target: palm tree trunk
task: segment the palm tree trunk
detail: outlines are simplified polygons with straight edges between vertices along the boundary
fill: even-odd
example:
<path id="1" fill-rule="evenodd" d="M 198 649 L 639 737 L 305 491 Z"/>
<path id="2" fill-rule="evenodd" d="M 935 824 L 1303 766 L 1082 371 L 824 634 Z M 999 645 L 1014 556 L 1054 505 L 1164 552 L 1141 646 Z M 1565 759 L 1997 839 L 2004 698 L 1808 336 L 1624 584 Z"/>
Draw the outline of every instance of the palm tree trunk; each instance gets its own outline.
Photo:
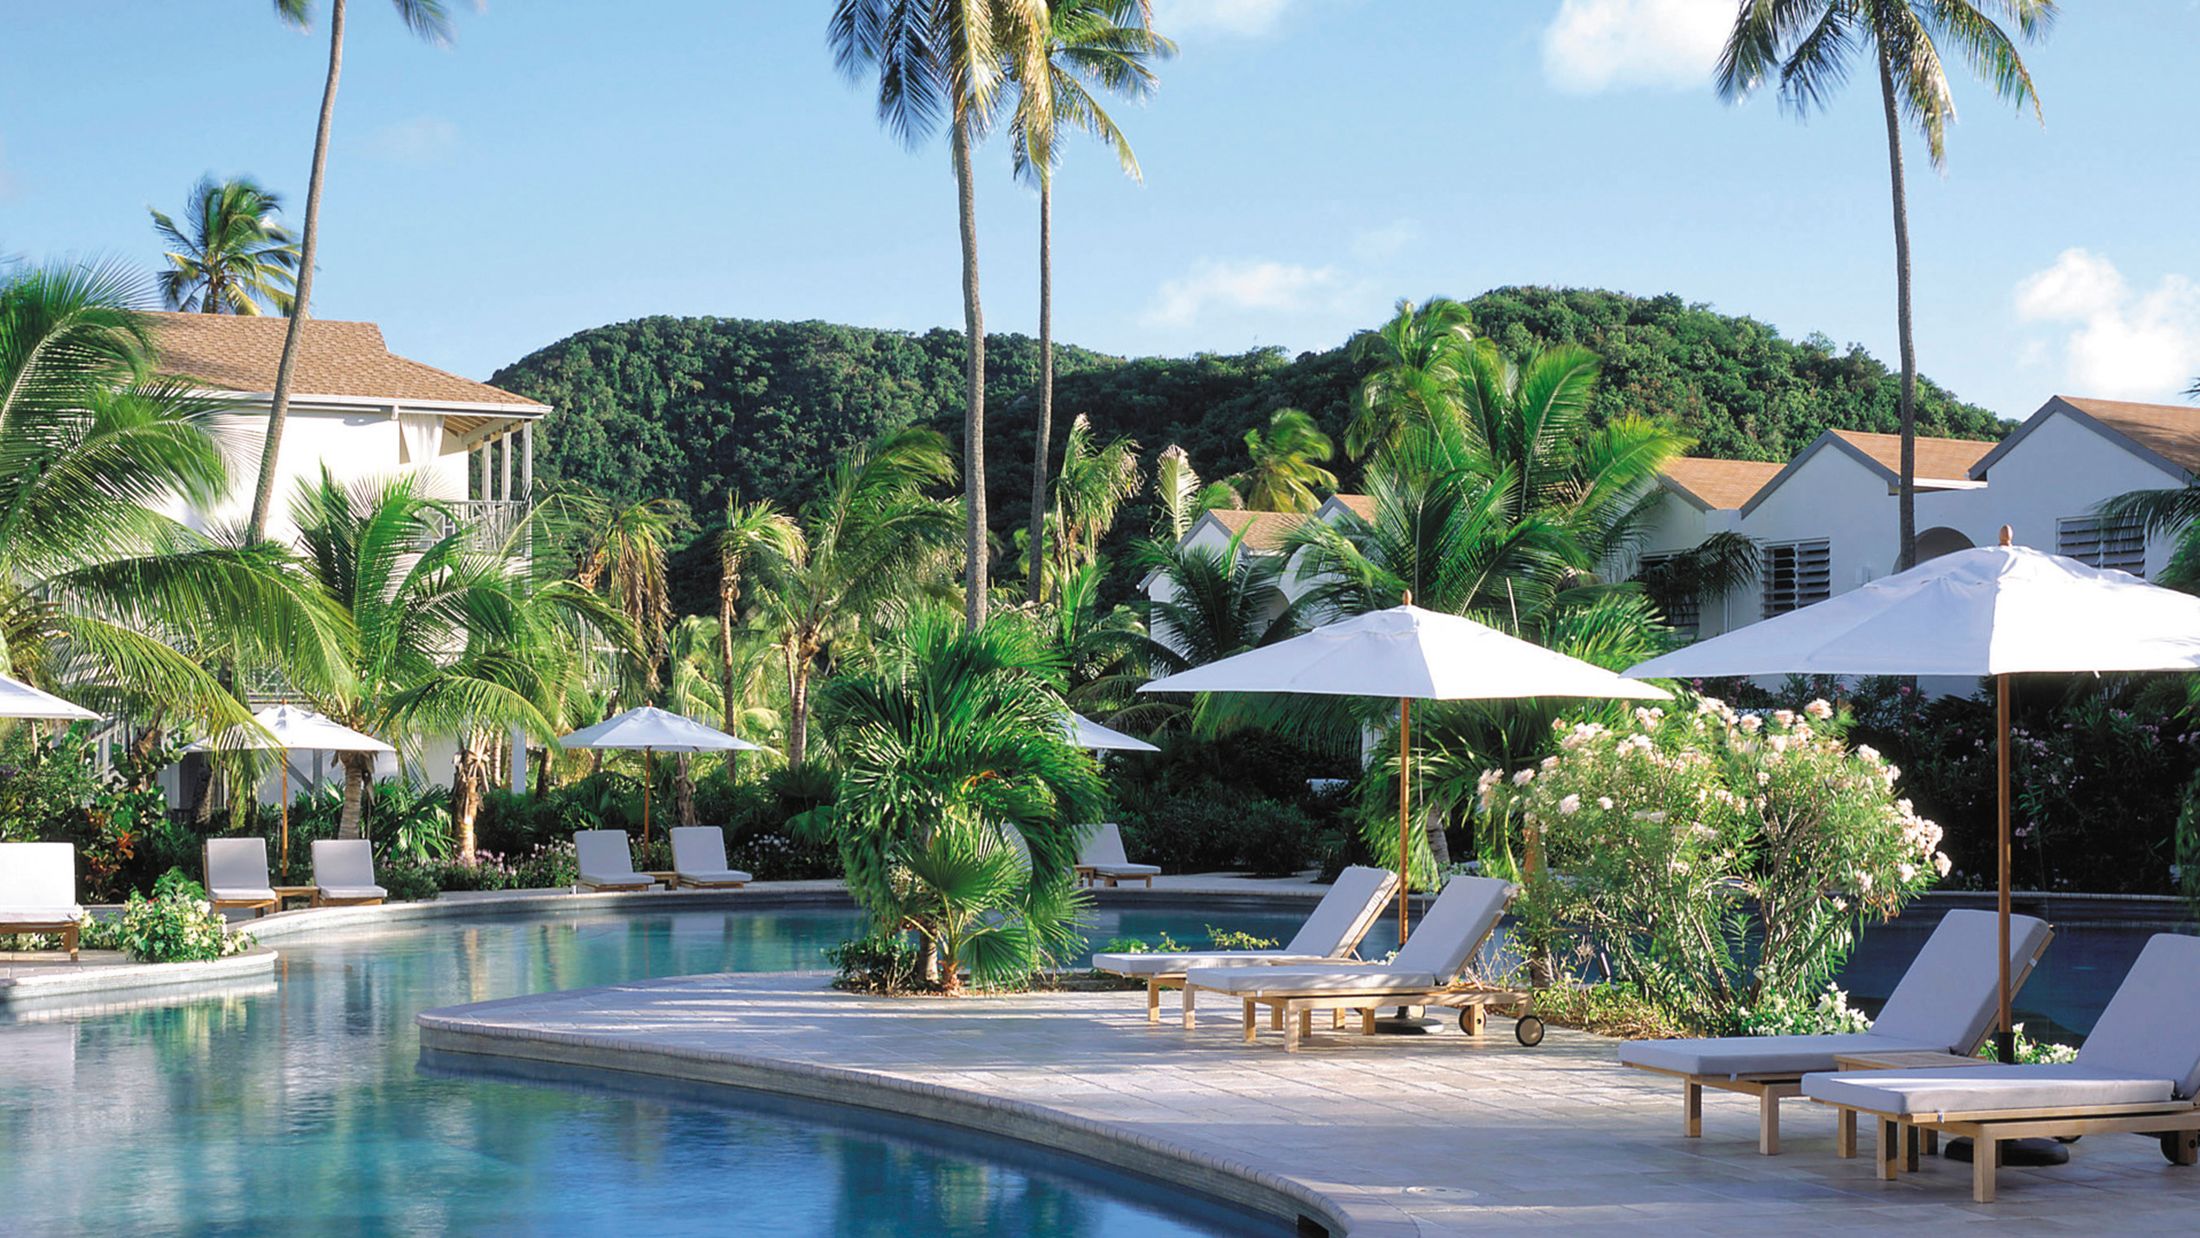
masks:
<path id="1" fill-rule="evenodd" d="M 454 765 L 451 812 L 460 863 L 471 865 L 476 862 L 476 829 L 479 812 L 485 798 L 485 788 L 489 768 L 487 758 L 476 744 L 477 734 L 470 730 L 461 738 L 461 746 Z"/>
<path id="2" fill-rule="evenodd" d="M 693 774 L 691 753 L 678 753 L 675 758 L 675 778 L 674 783 L 676 811 L 677 818 L 681 826 L 690 827 L 698 824 L 695 796 L 696 785 Z"/>
<path id="3" fill-rule="evenodd" d="M 984 462 L 985 337 L 980 299 L 974 184 L 970 133 L 971 119 L 960 105 L 952 126 L 951 149 L 957 183 L 966 335 L 967 380 L 965 434 L 966 540 L 966 621 L 973 630 L 984 623 L 987 609 L 988 567 L 987 519 Z"/>
<path id="4" fill-rule="evenodd" d="M 1905 570 L 1916 563 L 1915 480 L 1915 401 L 1916 367 L 1911 308 L 1911 262 L 1898 110 L 1892 70 L 1882 46 L 1877 55 L 1889 151 L 1898 299 L 1898 328 L 1901 374 L 1899 406 L 1900 450 L 1898 493 L 1899 547 L 1897 570 Z"/>
<path id="5" fill-rule="evenodd" d="M 373 758 L 372 754 L 346 752 L 337 754 L 344 773 L 344 795 L 337 836 L 341 840 L 362 838 L 363 804 L 366 790 L 370 782 Z M 278 759 L 288 761 L 288 753 L 282 753 Z"/>
<path id="6" fill-rule="evenodd" d="M 789 704 L 787 761 L 790 767 L 799 767 L 805 760 L 809 713 L 810 661 L 798 655 L 789 661 Z"/>
<path id="7" fill-rule="evenodd" d="M 1042 172 L 1040 179 L 1039 264 L 1040 289 L 1039 318 L 1040 376 L 1039 400 L 1035 437 L 1032 495 L 1028 537 L 1029 600 L 1035 604 L 1043 600 L 1046 555 L 1045 535 L 1053 388 L 1053 366 L 1051 332 L 1051 179 Z"/>
<path id="8" fill-rule="evenodd" d="M 317 251 L 319 208 L 333 116 L 333 108 L 341 71 L 346 0 L 330 0 L 330 47 L 327 73 L 320 110 L 301 233 L 300 255 L 291 313 L 278 366 L 247 535 L 247 542 L 263 541 L 274 490 L 280 445 L 287 417 L 293 373 L 309 308 Z"/>
<path id="9" fill-rule="evenodd" d="M 737 582 L 739 565 L 737 559 L 722 557 L 721 566 L 718 645 L 722 702 L 721 728 L 731 734 L 737 707 L 735 696 L 735 669 L 733 639 L 732 635 L 739 589 Z"/>

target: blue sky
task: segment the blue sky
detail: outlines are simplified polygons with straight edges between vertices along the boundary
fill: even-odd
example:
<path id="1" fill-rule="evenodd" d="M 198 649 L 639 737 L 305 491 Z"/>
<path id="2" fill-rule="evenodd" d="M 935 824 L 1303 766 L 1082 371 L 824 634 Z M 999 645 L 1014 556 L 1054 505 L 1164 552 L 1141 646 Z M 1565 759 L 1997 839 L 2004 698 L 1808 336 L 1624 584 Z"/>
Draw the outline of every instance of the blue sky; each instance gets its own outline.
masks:
<path id="1" fill-rule="evenodd" d="M 1714 99 L 1707 75 L 1730 0 L 1157 0 L 1157 25 L 1183 45 L 1154 100 L 1120 111 L 1148 175 L 1132 185 L 1095 146 L 1073 147 L 1056 186 L 1056 329 L 1061 339 L 1125 354 L 1327 346 L 1382 318 L 1394 299 L 1533 282 L 1667 292 L 1894 357 L 1892 277 L 1883 130 L 1869 79 L 1805 125 L 1763 100 L 1736 109 Z M 661 0 L 612 7 L 597 0 L 461 0 L 452 47 L 419 45 L 379 0 L 355 0 L 328 184 L 316 316 L 378 320 L 395 350 L 477 377 L 575 329 L 655 313 L 825 319 L 901 329 L 960 324 L 952 183 L 943 143 L 905 152 L 875 126 L 869 94 L 835 76 L 823 40 L 827 0 Z M 1911 152 L 1920 364 L 1964 396 L 2020 417 L 2054 391 L 2169 400 L 2200 371 L 2200 163 L 2192 149 L 2200 105 L 2187 62 L 2200 28 L 2195 0 L 2077 4 L 2029 59 L 2047 105 L 2044 129 L 1964 79 L 1944 177 Z M 175 209 L 201 173 L 252 173 L 301 207 L 325 43 L 277 24 L 264 0 L 92 0 L 0 9 L 0 254 L 158 260 L 144 208 Z M 989 329 L 1034 330 L 1036 196 L 1011 181 L 1004 142 L 981 152 L 981 252 Z"/>

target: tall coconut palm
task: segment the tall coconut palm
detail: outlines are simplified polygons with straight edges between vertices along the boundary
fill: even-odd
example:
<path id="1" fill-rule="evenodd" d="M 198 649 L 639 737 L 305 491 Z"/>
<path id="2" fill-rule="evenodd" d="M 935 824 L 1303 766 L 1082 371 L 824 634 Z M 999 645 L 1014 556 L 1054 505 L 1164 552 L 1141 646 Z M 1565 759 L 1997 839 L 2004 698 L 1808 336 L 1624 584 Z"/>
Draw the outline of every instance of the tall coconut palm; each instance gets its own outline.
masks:
<path id="1" fill-rule="evenodd" d="M 672 620 L 667 561 L 668 545 L 683 511 L 669 500 L 643 500 L 616 508 L 602 507 L 582 550 L 575 580 L 590 593 L 600 588 L 640 637 L 636 652 L 621 667 L 625 697 L 637 703 L 653 703 L 661 686 L 667 636 Z M 580 509 L 587 510 L 591 501 L 581 500 Z"/>
<path id="2" fill-rule="evenodd" d="M 723 704 L 722 729 L 735 734 L 735 711 L 741 698 L 736 689 L 736 635 L 739 628 L 738 607 L 744 573 L 760 561 L 768 563 L 785 559 L 797 546 L 801 532 L 793 520 L 766 500 L 743 505 L 736 496 L 728 495 L 722 527 L 712 536 L 719 560 L 719 607 L 717 635 L 720 661 L 720 699 Z"/>
<path id="3" fill-rule="evenodd" d="M 193 186 L 182 224 L 157 209 L 148 208 L 157 234 L 171 247 L 163 254 L 168 265 L 159 278 L 163 300 L 170 309 L 257 316 L 270 308 L 280 315 L 290 313 L 298 273 L 299 249 L 294 235 L 277 221 L 279 198 L 246 177 L 220 182 L 209 175 Z"/>
<path id="4" fill-rule="evenodd" d="M 1716 90 L 1730 102 L 1748 97 L 1777 75 L 1780 102 L 1802 117 L 1826 107 L 1858 58 L 1868 56 L 1877 80 L 1885 124 L 1894 229 L 1900 362 L 1899 571 L 1916 563 L 1914 494 L 1916 361 L 1912 323 L 1912 278 L 1902 143 L 1905 120 L 1924 139 L 1933 168 L 1945 167 L 1945 131 L 1956 111 L 1940 47 L 1948 45 L 2006 102 L 2042 113 L 2030 75 L 2013 41 L 1994 18 L 2012 22 L 2026 41 L 2043 36 L 2057 13 L 2056 0 L 1744 0 L 1715 71 Z"/>
<path id="5" fill-rule="evenodd" d="M 807 759 L 811 685 L 820 661 L 864 635 L 867 627 L 900 604 L 938 589 L 957 537 L 958 507 L 927 492 L 955 481 L 954 463 L 945 438 L 929 430 L 912 428 L 890 433 L 840 462 L 801 513 L 799 535 L 770 566 L 770 587 L 762 591 L 757 609 L 780 649 L 788 690 L 786 756 L 792 766 Z"/>
<path id="6" fill-rule="evenodd" d="M 1321 465 L 1333 457 L 1334 445 L 1307 413 L 1287 407 L 1272 414 L 1266 433 L 1258 429 L 1247 430 L 1244 439 L 1252 464 L 1241 477 L 1246 506 L 1254 510 L 1303 513 L 1314 511 L 1320 504 L 1320 490 L 1335 491 L 1337 475 Z"/>
<path id="7" fill-rule="evenodd" d="M 264 538 L 267 519 L 272 508 L 281 440 L 286 423 L 297 356 L 310 307 L 319 236 L 319 212 L 336 96 L 342 67 L 347 0 L 329 0 L 329 50 L 310 169 L 293 303 L 278 366 L 247 535 L 249 542 Z M 439 46 L 448 42 L 450 29 L 444 0 L 390 0 L 402 22 L 417 36 Z M 272 0 L 279 19 L 303 29 L 313 10 L 312 0 Z"/>
<path id="8" fill-rule="evenodd" d="M 1473 338 L 1471 315 L 1464 303 L 1437 296 L 1420 306 L 1401 298 L 1391 319 L 1379 328 L 1356 335 L 1349 346 L 1352 360 L 1367 371 L 1355 395 L 1355 417 L 1347 429 L 1345 449 L 1353 459 L 1364 458 L 1396 442 L 1409 426 L 1424 424 L 1439 411 L 1454 408 L 1466 352 Z"/>
<path id="9" fill-rule="evenodd" d="M 206 734 L 249 722 L 249 712 L 206 667 L 225 659 L 276 666 L 295 681 L 342 685 L 354 634 L 342 612 L 327 604 L 287 550 L 222 545 L 156 510 L 173 499 L 208 507 L 229 487 L 216 407 L 190 397 L 179 384 L 154 380 L 150 329 L 132 308 L 148 289 L 118 269 L 56 266 L 24 269 L 0 279 L 0 670 L 123 713 L 189 722 Z"/>
<path id="10" fill-rule="evenodd" d="M 1046 489 L 1050 471 L 1053 392 L 1051 238 L 1053 163 L 1033 161 L 1032 149 L 1056 150 L 1063 132 L 1080 131 L 1099 139 L 1114 152 L 1123 172 L 1134 180 L 1142 180 L 1142 171 L 1124 133 L 1094 95 L 1091 86 L 1138 100 L 1148 96 L 1158 83 L 1151 63 L 1175 55 L 1175 43 L 1152 32 L 1149 0 L 1052 0 L 1044 60 L 1012 61 L 1007 67 L 1019 90 L 1013 129 L 1016 173 L 1035 183 L 1039 193 L 1039 324 L 1040 372 L 1028 540 L 1031 564 L 1046 563 Z M 1044 598 L 1044 579 L 1034 570 L 1028 582 L 1031 603 Z M 1022 67 L 1044 63 L 1045 75 L 1035 82 L 1015 76 Z"/>
<path id="11" fill-rule="evenodd" d="M 965 478 L 966 621 L 973 630 L 983 623 L 987 608 L 989 544 L 984 470 L 985 344 L 980 292 L 972 151 L 994 120 L 1008 65 L 1021 81 L 1045 81 L 1050 9 L 1046 0 L 836 0 L 827 31 L 838 69 L 852 79 L 868 71 L 876 75 L 879 122 L 912 149 L 928 138 L 946 120 L 957 191 L 966 341 Z M 1042 167 L 1051 164 L 1051 93 L 1035 96 L 1020 131 L 1029 136 L 1028 158 Z"/>
<path id="12" fill-rule="evenodd" d="M 1051 578 L 1056 593 L 1072 571 L 1095 560 L 1100 542 L 1112 527 L 1124 503 L 1137 494 L 1141 485 L 1138 443 L 1124 437 L 1100 444 L 1088 417 L 1075 417 L 1065 438 L 1062 466 L 1054 480 L 1049 519 L 1056 531 L 1051 557 L 1034 560 L 1045 565 L 1032 575 Z"/>

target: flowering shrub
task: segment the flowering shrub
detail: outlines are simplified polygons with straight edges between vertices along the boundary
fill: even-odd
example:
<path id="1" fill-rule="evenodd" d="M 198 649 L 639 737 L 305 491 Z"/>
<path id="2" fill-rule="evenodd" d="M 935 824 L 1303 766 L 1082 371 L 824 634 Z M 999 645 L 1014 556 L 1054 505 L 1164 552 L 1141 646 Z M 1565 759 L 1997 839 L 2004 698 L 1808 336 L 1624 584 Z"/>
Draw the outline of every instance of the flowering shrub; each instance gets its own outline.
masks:
<path id="1" fill-rule="evenodd" d="M 1806 1008 L 1831 982 L 1865 918 L 1886 919 L 1948 868 L 1937 848 L 1941 831 L 1893 794 L 1898 771 L 1868 748 L 1848 749 L 1830 705 L 1814 700 L 1801 712 L 1740 715 L 1714 698 L 1683 710 L 1637 709 L 1622 726 L 1560 725 L 1559 751 L 1533 768 L 1483 774 L 1480 794 L 1487 820 L 1517 820 L 1525 855 L 1544 858 L 1525 865 L 1527 893 L 1519 906 L 1521 939 L 1548 970 L 1569 946 L 1579 960 L 1601 952 L 1615 975 L 1638 984 L 1651 999 L 1691 1025 L 1722 1033 L 1741 1027 L 1750 1010 Z"/>
<path id="2" fill-rule="evenodd" d="M 1800 1035 L 1862 1033 L 1870 1030 L 1873 1020 L 1862 1011 L 1848 1005 L 1847 994 L 1841 989 L 1830 986 L 1813 1001 L 1799 1002 L 1777 993 L 1755 1006 L 1740 1011 L 1740 1032 L 1750 1035 Z"/>
<path id="3" fill-rule="evenodd" d="M 121 950 L 135 961 L 156 963 L 215 960 L 248 951 L 254 943 L 250 935 L 231 931 L 222 917 L 213 910 L 202 887 L 178 870 L 171 870 L 156 880 L 152 898 L 132 891 L 118 921 L 86 923 L 83 944 L 88 947 Z"/>

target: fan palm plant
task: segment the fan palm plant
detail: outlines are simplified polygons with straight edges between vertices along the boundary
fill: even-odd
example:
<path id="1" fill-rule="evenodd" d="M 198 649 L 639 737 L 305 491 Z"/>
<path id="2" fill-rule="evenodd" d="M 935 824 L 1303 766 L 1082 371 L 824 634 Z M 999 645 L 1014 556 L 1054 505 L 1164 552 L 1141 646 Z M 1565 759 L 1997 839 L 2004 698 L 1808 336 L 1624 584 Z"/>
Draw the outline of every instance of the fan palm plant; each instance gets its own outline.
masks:
<path id="1" fill-rule="evenodd" d="M 1945 130 L 1957 113 L 1940 46 L 1946 44 L 1989 84 L 1998 98 L 2041 115 L 2039 97 L 2015 44 L 1994 18 L 2012 22 L 2027 41 L 2043 35 L 2058 12 L 2055 0 L 1743 0 L 1714 75 L 1718 93 L 1730 102 L 1749 97 L 1777 76 L 1780 102 L 1801 117 L 1826 107 L 1859 58 L 1868 56 L 1877 80 L 1885 124 L 1894 229 L 1900 362 L 1899 571 L 1915 564 L 1915 392 L 1917 368 L 1912 323 L 1912 275 L 1902 143 L 1905 121 L 1924 139 L 1932 167 L 1945 167 Z"/>
<path id="2" fill-rule="evenodd" d="M 1050 81 L 1045 61 L 1050 24 L 1049 0 L 836 0 L 827 31 L 838 69 L 850 79 L 869 72 L 876 76 L 878 120 L 912 149 L 946 122 L 957 192 L 966 342 L 966 400 L 964 433 L 966 620 L 973 629 L 983 623 L 988 603 L 988 533 L 984 467 L 985 341 L 979 282 L 973 148 L 992 124 L 1010 68 L 1020 82 Z M 1033 165 L 1052 166 L 1052 92 L 1034 92 L 1018 124 Z"/>
<path id="3" fill-rule="evenodd" d="M 580 587 L 591 592 L 601 589 L 640 637 L 635 654 L 622 664 L 623 696 L 637 703 L 653 703 L 661 686 L 667 634 L 672 618 L 667 567 L 667 550 L 684 510 L 668 499 L 643 500 L 616 508 L 604 506 L 583 495 L 571 499 L 591 530 L 581 550 L 575 578 Z"/>
<path id="4" fill-rule="evenodd" d="M 1136 495 L 1141 487 L 1138 443 L 1122 437 L 1100 445 L 1088 417 L 1078 415 L 1065 436 L 1062 465 L 1054 483 L 1050 519 L 1057 533 L 1043 572 L 1059 586 L 1077 567 L 1095 562 L 1100 542 L 1112 527 L 1124 503 Z"/>
<path id="5" fill-rule="evenodd" d="M 163 254 L 168 266 L 159 279 L 163 301 L 171 310 L 258 315 L 267 307 L 282 315 L 290 312 L 300 256 L 296 238 L 276 220 L 280 200 L 247 177 L 220 182 L 209 176 L 193 186 L 182 225 L 160 210 L 148 208 L 157 234 L 171 247 Z"/>
<path id="6" fill-rule="evenodd" d="M 1014 165 L 1019 175 L 1035 183 L 1039 191 L 1039 337 L 1040 369 L 1028 543 L 1031 564 L 1047 562 L 1047 480 L 1050 474 L 1053 391 L 1051 238 L 1053 162 L 1032 160 L 1033 149 L 1056 151 L 1064 131 L 1081 131 L 1102 141 L 1113 151 L 1125 175 L 1142 181 L 1142 171 L 1125 135 L 1094 94 L 1093 88 L 1139 100 L 1150 95 L 1157 83 L 1152 63 L 1174 55 L 1175 44 L 1152 31 L 1149 0 L 1050 0 L 1048 30 L 1043 57 L 1011 59 L 1005 67 L 1017 86 L 1018 100 L 1014 118 Z M 1031 603 L 1044 598 L 1044 580 L 1033 571 L 1028 582 Z M 1045 66 L 1042 78 L 1028 81 L 1018 75 L 1023 68 Z"/>
<path id="7" fill-rule="evenodd" d="M 1468 344 L 1473 340 L 1471 315 L 1466 305 L 1449 298 L 1435 297 L 1419 307 L 1401 298 L 1391 319 L 1381 327 L 1355 336 L 1348 347 L 1353 361 L 1367 371 L 1355 395 L 1355 418 L 1347 428 L 1346 449 L 1351 457 L 1359 460 L 1395 443 L 1408 427 L 1425 423 L 1440 411 L 1454 409 Z"/>
<path id="8" fill-rule="evenodd" d="M 742 697 L 737 690 L 736 638 L 740 628 L 738 609 L 744 575 L 761 565 L 781 561 L 793 552 L 800 539 L 799 525 L 767 500 L 743 505 L 735 496 L 728 495 L 722 526 L 712 535 L 719 565 L 719 610 L 716 632 L 719 644 L 722 729 L 735 734 L 735 710 Z"/>
<path id="9" fill-rule="evenodd" d="M 832 823 L 852 891 L 882 934 L 914 931 L 937 958 L 937 980 L 950 992 L 959 991 L 965 966 L 980 985 L 1012 984 L 1076 948 L 1078 903 L 1070 889 L 1082 823 L 1095 819 L 1105 794 L 1096 763 L 1064 733 L 1060 661 L 1030 625 L 1008 614 L 970 632 L 941 611 L 924 608 L 882 639 L 864 662 L 834 678 L 821 693 L 818 717 L 842 763 Z"/>
<path id="10" fill-rule="evenodd" d="M 188 395 L 180 385 L 155 379 L 147 324 L 132 308 L 143 287 L 115 268 L 26 268 L 0 280 L 0 669 L 100 705 L 159 720 L 187 720 L 206 733 L 249 722 L 249 712 L 208 667 L 226 661 L 276 665 L 293 680 L 341 686 L 347 678 L 354 632 L 281 547 L 222 545 L 156 510 L 174 500 L 211 507 L 229 487 L 218 410 Z"/>
<path id="11" fill-rule="evenodd" d="M 955 466 L 945 439 L 933 431 L 912 428 L 890 433 L 844 459 L 828 474 L 821 492 L 802 509 L 797 534 L 767 567 L 770 586 L 759 597 L 758 615 L 780 651 L 787 683 L 787 759 L 792 766 L 807 759 L 811 684 L 821 661 L 898 605 L 939 590 L 957 535 L 958 507 L 927 492 L 955 481 Z"/>
<path id="12" fill-rule="evenodd" d="M 1133 547 L 1133 563 L 1158 577 L 1151 599 L 1141 606 L 1147 626 L 1145 649 L 1155 671 L 1169 675 L 1292 636 L 1299 629 L 1281 586 L 1285 557 L 1246 548 L 1242 533 L 1221 548 L 1146 540 Z"/>
<path id="13" fill-rule="evenodd" d="M 1245 505 L 1254 510 L 1303 513 L 1312 512 L 1320 505 L 1320 490 L 1335 491 L 1337 476 L 1322 465 L 1334 456 L 1333 444 L 1306 412 L 1286 407 L 1272 414 L 1266 433 L 1258 429 L 1247 430 L 1244 439 L 1252 465 L 1242 477 Z"/>
<path id="14" fill-rule="evenodd" d="M 348 0 L 329 0 L 329 51 L 312 155 L 289 323 L 278 365 L 246 540 L 261 541 L 273 502 L 281 439 L 286 423 L 296 362 L 310 303 L 318 251 L 320 203 L 330 141 L 334 105 L 342 67 Z M 451 32 L 444 0 L 390 0 L 402 23 L 417 36 L 438 46 L 447 43 Z M 307 25 L 313 9 L 312 0 L 272 0 L 279 19 L 300 29 Z"/>

